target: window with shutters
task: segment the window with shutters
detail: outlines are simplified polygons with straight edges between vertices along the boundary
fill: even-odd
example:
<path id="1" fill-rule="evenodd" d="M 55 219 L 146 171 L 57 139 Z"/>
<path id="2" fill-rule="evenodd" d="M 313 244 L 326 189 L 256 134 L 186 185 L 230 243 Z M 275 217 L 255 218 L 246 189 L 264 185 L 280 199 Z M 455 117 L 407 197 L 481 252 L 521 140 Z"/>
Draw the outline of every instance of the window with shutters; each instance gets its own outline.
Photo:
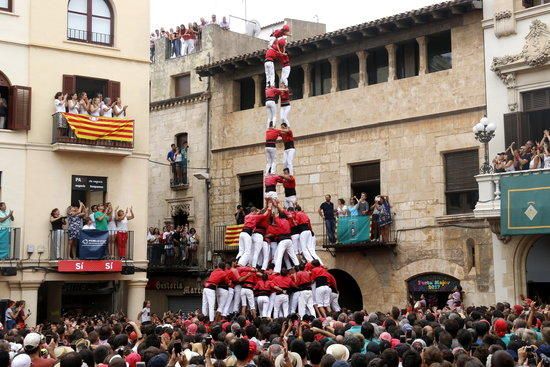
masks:
<path id="1" fill-rule="evenodd" d="M 400 79 L 416 76 L 419 74 L 419 49 L 418 44 L 415 39 L 409 41 L 397 44 L 396 51 L 396 66 L 397 78 Z"/>
<path id="2" fill-rule="evenodd" d="M 369 85 L 387 82 L 388 78 L 388 55 L 387 51 L 385 47 L 377 48 L 376 49 L 368 50 L 367 63 L 368 83 Z"/>
<path id="3" fill-rule="evenodd" d="M 331 76 L 331 65 L 329 61 L 325 60 L 314 63 L 311 65 L 310 76 L 310 92 L 312 96 L 322 95 L 330 92 L 332 83 Z"/>
<path id="4" fill-rule="evenodd" d="M 114 20 L 114 14 L 112 6 L 109 0 L 70 0 L 68 4 L 67 21 L 67 39 L 89 43 L 112 46 L 113 44 Z"/>
<path id="5" fill-rule="evenodd" d="M 339 59 L 338 68 L 338 90 L 345 90 L 359 87 L 358 86 L 359 80 L 359 62 L 358 58 L 356 54 L 352 54 L 350 55 L 344 56 Z"/>
<path id="6" fill-rule="evenodd" d="M 468 213 L 472 212 L 478 200 L 478 186 L 474 177 L 479 173 L 479 159 L 477 150 L 462 151 L 449 153 L 444 154 L 445 183 L 446 205 L 446 211 L 448 215 L 457 214 Z"/>
<path id="7" fill-rule="evenodd" d="M 0 0 L 0 11 L 3 11 L 12 12 L 12 5 L 13 7 L 12 1 L 14 0 Z"/>
<path id="8" fill-rule="evenodd" d="M 190 80 L 191 78 L 189 73 L 185 73 L 187 74 L 177 75 L 172 77 L 174 82 L 175 92 L 175 97 L 182 97 L 186 96 L 190 94 Z"/>
<path id="9" fill-rule="evenodd" d="M 7 76 L 0 71 L 0 129 L 21 130 L 29 130 L 31 125 L 31 88 L 22 86 L 12 86 Z"/>
<path id="10" fill-rule="evenodd" d="M 237 110 L 243 110 L 250 109 L 254 108 L 255 102 L 255 85 L 254 81 L 252 77 L 248 77 L 236 81 L 237 85 L 239 98 L 238 100 L 239 102 Z"/>
<path id="11" fill-rule="evenodd" d="M 426 36 L 427 47 L 428 67 L 429 73 L 450 69 L 452 68 L 452 61 L 451 38 L 451 30 Z"/>
<path id="12" fill-rule="evenodd" d="M 262 208 L 264 200 L 263 195 L 263 172 L 253 172 L 255 173 L 250 173 L 239 175 L 239 191 L 241 199 L 240 201 L 242 206 L 247 210 L 253 206 L 257 208 Z"/>
<path id="13" fill-rule="evenodd" d="M 380 164 L 380 161 L 370 162 L 351 165 L 351 192 L 358 200 L 363 192 L 367 194 L 367 200 L 371 206 L 372 205 L 376 196 L 380 194 Z"/>
<path id="14" fill-rule="evenodd" d="M 62 92 L 71 95 L 76 92 L 80 97 L 81 93 L 86 93 L 87 97 L 91 99 L 97 96 L 101 96 L 103 98 L 109 97 L 113 103 L 119 96 L 120 98 L 121 90 L 120 82 L 116 81 L 83 76 L 71 75 L 63 75 L 62 86 Z"/>

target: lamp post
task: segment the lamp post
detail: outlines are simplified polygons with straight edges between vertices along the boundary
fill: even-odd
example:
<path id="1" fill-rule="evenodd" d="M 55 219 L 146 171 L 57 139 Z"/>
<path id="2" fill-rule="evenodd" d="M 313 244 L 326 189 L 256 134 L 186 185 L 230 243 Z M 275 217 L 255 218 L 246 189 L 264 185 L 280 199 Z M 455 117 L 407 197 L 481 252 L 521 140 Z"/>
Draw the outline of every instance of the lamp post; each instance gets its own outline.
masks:
<path id="1" fill-rule="evenodd" d="M 484 144 L 484 162 L 480 168 L 480 174 L 488 174 L 493 173 L 493 168 L 489 162 L 489 157 L 488 144 L 494 136 L 496 128 L 495 124 L 490 122 L 486 116 L 483 116 L 480 120 L 473 128 L 473 132 L 475 136 L 476 140 Z"/>

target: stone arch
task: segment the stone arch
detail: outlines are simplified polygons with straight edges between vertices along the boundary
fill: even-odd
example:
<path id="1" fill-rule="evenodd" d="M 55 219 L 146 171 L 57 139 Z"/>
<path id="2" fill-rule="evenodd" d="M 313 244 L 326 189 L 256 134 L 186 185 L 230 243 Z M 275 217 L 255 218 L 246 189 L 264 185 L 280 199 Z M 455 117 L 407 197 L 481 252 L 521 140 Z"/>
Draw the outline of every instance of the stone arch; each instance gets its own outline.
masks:
<path id="1" fill-rule="evenodd" d="M 336 280 L 337 285 L 339 293 L 339 303 L 342 308 L 346 308 L 354 311 L 363 309 L 363 297 L 361 289 L 358 283 L 353 276 L 344 270 L 335 268 L 328 271 L 333 275 Z"/>
<path id="2" fill-rule="evenodd" d="M 534 244 L 539 240 L 545 237 L 545 235 L 536 235 L 532 236 L 525 236 L 521 238 L 515 248 L 513 258 L 514 280 L 514 300 L 518 301 L 521 295 L 527 295 L 526 263 L 529 252 Z"/>
<path id="3" fill-rule="evenodd" d="M 8 77 L 0 70 L 0 87 L 11 87 L 11 83 Z"/>

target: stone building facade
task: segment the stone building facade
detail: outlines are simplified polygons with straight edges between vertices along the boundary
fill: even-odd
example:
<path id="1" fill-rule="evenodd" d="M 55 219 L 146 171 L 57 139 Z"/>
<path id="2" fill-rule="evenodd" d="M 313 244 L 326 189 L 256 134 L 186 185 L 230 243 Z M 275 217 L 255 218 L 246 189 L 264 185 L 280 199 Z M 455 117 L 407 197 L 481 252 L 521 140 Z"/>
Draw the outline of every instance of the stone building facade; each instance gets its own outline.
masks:
<path id="1" fill-rule="evenodd" d="M 543 1 L 490 0 L 484 2 L 484 18 L 482 22 L 485 46 L 485 70 L 488 120 L 496 125 L 495 136 L 489 144 L 489 154 L 490 160 L 499 152 L 505 151 L 514 140 L 519 148 L 528 141 L 541 142 L 543 131 L 550 128 L 550 23 L 550 4 Z M 550 168 L 536 170 L 478 175 L 480 198 L 475 210 L 476 217 L 487 219 L 491 225 L 494 267 L 495 297 L 497 301 L 519 302 L 520 295 L 526 295 L 540 303 L 550 302 L 550 276 L 546 266 L 550 260 L 550 222 L 548 214 L 548 194 L 538 189 L 550 186 Z M 526 200 L 517 198 L 505 206 L 505 199 L 514 191 L 523 192 L 526 188 L 533 193 L 542 192 L 546 200 L 535 200 L 533 196 Z M 526 221 L 521 229 L 512 228 L 518 220 Z M 532 214 L 527 211 L 531 204 L 534 210 Z M 503 210 L 510 207 L 513 212 Z M 505 188 L 506 182 L 511 189 Z"/>
<path id="2" fill-rule="evenodd" d="M 465 292 L 467 305 L 494 302 L 494 292 L 491 236 L 487 223 L 474 218 L 471 206 L 459 214 L 451 214 L 453 195 L 447 172 L 452 170 L 451 155 L 466 152 L 475 170 L 464 171 L 472 181 L 482 155 L 470 129 L 485 113 L 482 16 L 478 2 L 458 0 L 441 4 L 290 43 L 287 49 L 291 57 L 290 86 L 303 97 L 294 99 L 289 117 L 296 140 L 295 172 L 299 203 L 311 217 L 317 237 L 322 237 L 323 227 L 317 211 L 326 193 L 334 198 L 348 198 L 354 193 L 356 168 L 366 164 L 378 165 L 379 193 L 389 196 L 395 216 L 392 230 L 396 246 L 366 246 L 353 249 L 322 247 L 318 240 L 318 249 L 326 265 L 337 274 L 339 282 L 350 281 L 340 292 L 346 293 L 348 288 L 358 289 L 363 297 L 358 304 L 368 310 L 384 308 L 389 304 L 403 305 L 407 302 L 411 283 L 425 276 L 438 276 L 460 282 Z M 233 223 L 233 208 L 244 200 L 241 186 L 251 174 L 260 175 L 265 166 L 263 142 L 266 117 L 262 103 L 263 83 L 262 49 L 255 52 L 201 66 L 197 70 L 199 75 L 212 77 L 211 115 L 212 143 L 211 189 L 210 194 L 211 232 L 220 225 Z M 433 48 L 442 34 L 450 35 L 452 67 L 435 72 L 433 63 Z M 385 54 L 387 79 L 382 77 L 384 64 L 372 59 L 379 53 Z M 279 147 L 278 168 L 282 172 L 282 147 Z M 344 303 L 358 294 L 344 294 Z M 409 50 L 415 57 L 406 61 Z M 417 67 L 410 69 L 406 64 L 411 62 Z"/>

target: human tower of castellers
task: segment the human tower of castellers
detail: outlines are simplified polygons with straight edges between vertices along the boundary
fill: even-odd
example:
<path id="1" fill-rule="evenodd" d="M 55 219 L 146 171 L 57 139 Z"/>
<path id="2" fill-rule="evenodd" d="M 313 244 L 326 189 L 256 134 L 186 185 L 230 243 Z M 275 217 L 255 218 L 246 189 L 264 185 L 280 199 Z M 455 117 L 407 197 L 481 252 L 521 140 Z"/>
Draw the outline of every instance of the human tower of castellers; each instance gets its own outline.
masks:
<path id="1" fill-rule="evenodd" d="M 287 38 L 290 34 L 289 26 L 285 25 L 280 29 L 275 30 L 271 36 L 265 57 L 267 125 L 265 135 L 266 166 L 264 175 L 265 195 L 265 209 L 252 208 L 246 217 L 239 239 L 239 252 L 233 264 L 220 263 L 204 283 L 202 313 L 212 321 L 218 321 L 239 314 L 253 318 L 260 317 L 277 318 L 296 313 L 302 318 L 306 315 L 325 317 L 332 311 L 340 311 L 336 280 L 323 265 L 315 250 L 316 242 L 309 217 L 297 203 L 296 187 L 293 164 L 295 153 L 294 139 L 288 118 L 291 94 L 288 88 L 288 80 L 290 73 L 290 61 L 286 50 Z M 283 175 L 276 174 L 277 158 L 277 141 L 280 137 L 284 144 Z M 275 86 L 275 61 L 281 63 L 282 69 L 279 87 Z M 279 96 L 281 100 L 280 116 L 281 120 L 280 128 L 277 128 L 276 111 Z M 277 184 L 283 184 L 285 196 L 283 201 L 278 199 Z"/>

